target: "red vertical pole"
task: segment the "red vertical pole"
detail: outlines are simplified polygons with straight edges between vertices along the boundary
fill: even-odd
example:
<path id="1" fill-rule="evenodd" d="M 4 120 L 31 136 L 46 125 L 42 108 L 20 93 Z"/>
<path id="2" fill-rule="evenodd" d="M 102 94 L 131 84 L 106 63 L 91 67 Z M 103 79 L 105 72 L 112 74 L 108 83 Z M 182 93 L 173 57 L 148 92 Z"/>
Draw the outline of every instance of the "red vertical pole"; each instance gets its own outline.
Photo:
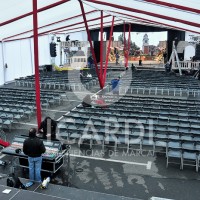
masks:
<path id="1" fill-rule="evenodd" d="M 126 34 L 125 36 L 126 30 L 126 26 L 125 25 L 126 25 L 124 20 L 124 54 L 125 64 L 125 68 L 126 66 Z"/>
<path id="2" fill-rule="evenodd" d="M 102 72 L 103 68 L 103 11 L 101 11 L 101 20 L 100 35 L 100 78 L 101 84 L 103 82 L 102 78 L 103 74 Z"/>
<path id="3" fill-rule="evenodd" d="M 38 27 L 37 10 L 37 0 L 33 0 L 33 29 L 34 47 L 34 54 L 35 72 L 35 82 L 36 100 L 36 104 L 37 120 L 38 128 L 39 128 L 41 121 L 41 112 L 40 95 L 40 88 L 39 71 L 39 67 L 38 50 Z"/>
<path id="4" fill-rule="evenodd" d="M 91 50 L 94 61 L 96 71 L 96 75 L 97 74 L 101 90 L 103 88 L 102 85 L 100 78 L 99 73 L 98 67 L 95 54 L 93 47 L 91 38 L 87 22 L 84 9 L 83 4 L 81 0 L 79 0 L 80 5 L 82 13 L 83 18 L 85 25 L 88 37 L 88 38 L 90 45 Z"/>
<path id="5" fill-rule="evenodd" d="M 113 15 L 111 29 L 110 30 L 110 34 L 108 46 L 107 50 L 106 59 L 104 71 L 103 76 L 103 87 L 105 85 L 106 75 L 108 63 L 108 57 L 110 52 L 110 48 L 112 40 L 113 31 L 114 23 L 114 17 Z"/>
<path id="6" fill-rule="evenodd" d="M 126 57 L 127 55 L 126 62 L 126 66 L 125 66 L 127 69 L 128 65 L 128 59 L 130 48 L 130 36 L 131 28 L 131 24 L 129 24 L 129 30 L 128 39 L 127 52 Z"/>

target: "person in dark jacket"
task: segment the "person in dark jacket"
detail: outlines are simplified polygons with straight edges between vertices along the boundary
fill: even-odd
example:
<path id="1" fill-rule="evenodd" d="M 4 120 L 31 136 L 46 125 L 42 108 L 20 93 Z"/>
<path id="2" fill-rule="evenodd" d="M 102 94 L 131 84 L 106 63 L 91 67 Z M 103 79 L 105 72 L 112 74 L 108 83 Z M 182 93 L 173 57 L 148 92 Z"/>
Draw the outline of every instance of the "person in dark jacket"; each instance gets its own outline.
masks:
<path id="1" fill-rule="evenodd" d="M 31 128 L 29 131 L 29 138 L 26 139 L 23 144 L 23 150 L 24 154 L 28 156 L 29 170 L 29 178 L 31 182 L 41 182 L 41 174 L 42 158 L 42 154 L 45 153 L 46 149 L 43 143 L 43 141 L 36 137 L 36 130 L 35 128 Z"/>
<path id="2" fill-rule="evenodd" d="M 42 133 L 43 135 L 43 139 L 47 139 L 47 134 L 51 134 L 51 139 L 56 139 L 56 134 L 57 122 L 50 118 L 51 117 L 46 117 L 41 123 L 40 127 L 39 128 L 39 133 Z"/>
<path id="3" fill-rule="evenodd" d="M 83 98 L 82 105 L 84 107 L 92 107 L 91 102 L 92 104 L 92 100 L 90 95 L 88 94 Z"/>

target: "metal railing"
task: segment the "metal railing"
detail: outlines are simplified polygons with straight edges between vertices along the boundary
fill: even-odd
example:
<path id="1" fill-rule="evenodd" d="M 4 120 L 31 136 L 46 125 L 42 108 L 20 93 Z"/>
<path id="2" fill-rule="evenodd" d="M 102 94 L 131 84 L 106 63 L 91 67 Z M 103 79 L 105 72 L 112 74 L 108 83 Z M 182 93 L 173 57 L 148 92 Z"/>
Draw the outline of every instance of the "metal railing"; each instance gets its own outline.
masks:
<path id="1" fill-rule="evenodd" d="M 179 62 L 181 69 L 190 70 L 191 69 L 195 70 L 199 70 L 200 64 L 200 62 L 185 61 L 179 61 Z M 178 64 L 176 60 L 172 66 L 172 69 L 178 69 Z"/>
<path id="2" fill-rule="evenodd" d="M 191 89 L 173 88 L 168 88 L 150 87 L 132 87 L 128 86 L 126 87 L 120 87 L 120 89 L 119 90 L 121 95 L 128 93 L 130 94 L 141 95 L 147 95 L 162 96 L 166 96 L 183 97 L 189 97 L 187 96 L 194 97 L 200 97 L 200 90 L 196 89 Z"/>

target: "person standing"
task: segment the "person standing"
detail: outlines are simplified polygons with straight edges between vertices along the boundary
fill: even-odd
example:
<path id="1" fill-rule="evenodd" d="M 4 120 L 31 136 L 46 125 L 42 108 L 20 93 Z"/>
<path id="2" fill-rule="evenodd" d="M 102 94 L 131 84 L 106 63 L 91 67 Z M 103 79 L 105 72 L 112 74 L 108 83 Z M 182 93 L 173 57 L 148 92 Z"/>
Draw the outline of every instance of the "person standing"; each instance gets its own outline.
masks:
<path id="1" fill-rule="evenodd" d="M 120 75 L 119 77 L 111 80 L 112 90 L 112 91 L 115 96 L 116 94 L 119 99 L 119 89 L 120 79 Z"/>
<path id="2" fill-rule="evenodd" d="M 39 128 L 39 133 L 42 133 L 43 135 L 43 139 L 47 139 L 47 134 L 51 134 L 51 139 L 54 139 L 52 140 L 56 139 L 56 132 L 57 122 L 50 118 L 51 117 L 46 117 L 41 123 L 40 127 Z"/>
<path id="3" fill-rule="evenodd" d="M 88 58 L 88 68 L 91 68 L 89 69 L 93 68 L 94 61 L 92 56 L 91 54 Z"/>
<path id="4" fill-rule="evenodd" d="M 120 57 L 118 52 L 116 52 L 116 65 L 120 64 L 119 63 L 119 59 Z"/>
<path id="5" fill-rule="evenodd" d="M 45 153 L 46 149 L 43 143 L 43 141 L 36 137 L 36 130 L 35 128 L 31 128 L 29 131 L 29 138 L 26 139 L 23 144 L 23 150 L 24 154 L 28 156 L 29 170 L 29 178 L 31 182 L 42 182 L 41 177 L 42 156 L 43 153 Z"/>

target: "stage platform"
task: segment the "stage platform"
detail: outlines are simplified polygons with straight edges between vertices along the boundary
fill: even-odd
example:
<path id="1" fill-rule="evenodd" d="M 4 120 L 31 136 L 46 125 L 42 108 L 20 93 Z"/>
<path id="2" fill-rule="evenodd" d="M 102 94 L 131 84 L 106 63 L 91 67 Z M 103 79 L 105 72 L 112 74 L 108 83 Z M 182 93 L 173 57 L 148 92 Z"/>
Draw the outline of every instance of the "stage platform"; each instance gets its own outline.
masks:
<path id="1" fill-rule="evenodd" d="M 80 189 L 72 188 L 64 186 L 49 184 L 47 189 L 41 189 L 39 184 L 36 183 L 31 187 L 27 190 L 25 190 L 13 188 L 6 186 L 6 178 L 4 178 L 0 180 L 0 199 L 7 200 L 21 200 L 25 198 L 27 200 L 57 200 L 61 199 L 66 200 L 81 200 L 79 199 L 92 200 L 96 199 L 103 200 L 140 200 L 142 199 L 135 198 L 131 198 L 113 195 L 100 193 L 98 192 L 88 191 Z M 7 189 L 11 189 L 10 193 L 8 194 L 4 194 L 3 191 Z M 28 180 L 26 179 L 21 179 L 23 178 L 19 179 L 24 183 L 28 182 Z"/>

